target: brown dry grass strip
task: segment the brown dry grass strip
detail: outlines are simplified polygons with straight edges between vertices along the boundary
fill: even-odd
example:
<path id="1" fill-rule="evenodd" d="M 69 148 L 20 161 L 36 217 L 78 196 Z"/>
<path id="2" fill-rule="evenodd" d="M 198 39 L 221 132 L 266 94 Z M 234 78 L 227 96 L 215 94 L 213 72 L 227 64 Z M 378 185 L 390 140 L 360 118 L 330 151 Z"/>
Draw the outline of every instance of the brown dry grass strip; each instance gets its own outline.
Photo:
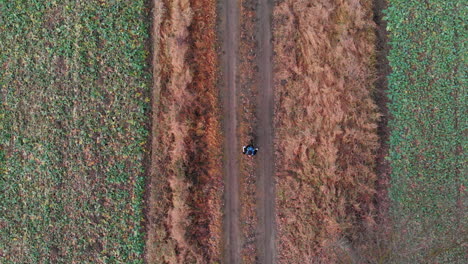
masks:
<path id="1" fill-rule="evenodd" d="M 219 261 L 221 225 L 221 195 L 222 185 L 220 169 L 221 165 L 218 98 L 215 88 L 216 80 L 216 65 L 214 24 L 215 18 L 215 3 L 210 1 L 167 0 L 154 2 L 153 16 L 153 73 L 154 83 L 152 99 L 153 118 L 152 123 L 151 167 L 147 199 L 147 238 L 145 259 L 147 263 L 212 263 Z"/>
<path id="2" fill-rule="evenodd" d="M 352 240 L 362 227 L 372 225 L 374 215 L 373 200 L 375 192 L 375 156 L 378 145 L 377 128 L 377 109 L 371 97 L 374 74 L 373 70 L 374 56 L 374 25 L 372 21 L 371 1 L 345 0 L 323 1 L 287 0 L 274 7 L 275 92 L 277 100 L 275 111 L 277 159 L 277 215 L 279 242 L 279 263 L 312 263 L 336 261 L 338 240 L 344 236 Z"/>
<path id="3" fill-rule="evenodd" d="M 190 98 L 186 88 L 192 77 L 190 71 L 185 61 L 185 55 L 188 49 L 188 28 L 192 19 L 192 12 L 187 1 L 181 0 L 173 1 L 155 1 L 153 13 L 153 73 L 154 83 L 152 101 L 153 118 L 152 123 L 152 135 L 151 160 L 148 201 L 146 260 L 149 263 L 178 263 L 190 250 L 185 240 L 186 217 L 188 214 L 184 196 L 188 187 L 181 170 L 181 165 L 183 160 L 184 138 L 187 133 L 188 129 L 182 120 L 178 120 L 181 110 L 180 102 Z"/>
<path id="4" fill-rule="evenodd" d="M 219 96 L 217 86 L 217 62 L 215 25 L 216 21 L 216 2 L 212 0 L 192 0 L 191 5 L 194 12 L 193 22 L 190 28 L 191 32 L 191 55 L 190 64 L 194 73 L 192 82 L 188 88 L 194 96 L 192 103 L 186 106 L 186 114 L 192 122 L 186 142 L 187 150 L 187 174 L 193 182 L 192 195 L 189 203 L 193 209 L 189 218 L 194 219 L 188 232 L 191 242 L 199 248 L 206 264 L 220 261 L 220 255 L 222 219 L 221 203 L 222 199 L 222 164 L 220 115 Z"/>

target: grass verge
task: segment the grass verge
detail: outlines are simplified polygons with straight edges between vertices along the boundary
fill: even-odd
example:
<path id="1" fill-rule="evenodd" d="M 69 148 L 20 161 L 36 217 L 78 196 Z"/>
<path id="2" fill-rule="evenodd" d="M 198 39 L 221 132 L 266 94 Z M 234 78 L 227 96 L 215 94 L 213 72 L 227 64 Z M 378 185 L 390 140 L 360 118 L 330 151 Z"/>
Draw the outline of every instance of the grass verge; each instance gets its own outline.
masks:
<path id="1" fill-rule="evenodd" d="M 217 59 L 215 47 L 215 1 L 167 0 L 154 2 L 153 11 L 153 59 L 152 130 L 151 163 L 147 201 L 148 207 L 147 217 L 146 262 L 151 263 L 220 263 L 221 230 L 222 219 L 221 206 L 222 201 L 221 148 L 218 97 L 216 89 L 217 73 Z"/>

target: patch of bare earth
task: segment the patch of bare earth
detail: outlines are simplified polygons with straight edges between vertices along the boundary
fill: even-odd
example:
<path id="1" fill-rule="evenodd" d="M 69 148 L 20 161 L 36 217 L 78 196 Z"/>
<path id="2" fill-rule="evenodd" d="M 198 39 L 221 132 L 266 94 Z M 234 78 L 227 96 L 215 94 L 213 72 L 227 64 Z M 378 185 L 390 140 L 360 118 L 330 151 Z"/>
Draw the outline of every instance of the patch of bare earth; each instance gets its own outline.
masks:
<path id="1" fill-rule="evenodd" d="M 375 36 L 371 1 L 345 0 L 294 1 L 286 0 L 275 5 L 273 17 L 274 53 L 274 79 L 276 104 L 275 109 L 275 141 L 277 164 L 276 206 L 278 229 L 278 263 L 335 263 L 340 261 L 359 261 L 351 245 L 361 231 L 373 226 L 376 210 L 374 206 L 376 171 L 376 156 L 379 145 L 377 132 L 378 110 L 372 99 L 372 91 L 374 82 Z"/>
<path id="2" fill-rule="evenodd" d="M 222 185 L 220 168 L 221 164 L 218 96 L 215 88 L 216 78 L 216 62 L 214 25 L 215 17 L 215 2 L 211 1 L 168 0 L 153 2 L 153 24 L 152 28 L 153 52 L 152 132 L 151 155 L 147 193 L 147 234 L 145 260 L 148 263 L 209 263 L 218 262 L 220 258 L 221 212 L 221 195 Z"/>

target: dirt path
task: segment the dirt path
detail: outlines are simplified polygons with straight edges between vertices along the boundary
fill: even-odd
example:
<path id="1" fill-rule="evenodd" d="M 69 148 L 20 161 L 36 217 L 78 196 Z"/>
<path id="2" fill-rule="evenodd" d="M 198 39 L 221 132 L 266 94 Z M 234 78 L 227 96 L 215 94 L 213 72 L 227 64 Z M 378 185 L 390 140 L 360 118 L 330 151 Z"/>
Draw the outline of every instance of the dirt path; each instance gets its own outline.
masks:
<path id="1" fill-rule="evenodd" d="M 239 149 L 236 132 L 237 130 L 237 116 L 236 112 L 237 106 L 237 55 L 239 34 L 238 31 L 238 25 L 239 9 L 236 0 L 221 1 L 219 13 L 221 20 L 220 31 L 221 29 L 222 49 L 221 63 L 223 70 L 222 96 L 223 104 L 223 125 L 225 138 L 224 153 L 225 197 L 225 209 L 224 230 L 225 234 L 224 263 L 236 264 L 241 262 L 240 249 L 239 210 L 239 179 L 238 158 Z"/>
<path id="2" fill-rule="evenodd" d="M 275 247 L 275 220 L 274 207 L 275 203 L 274 184 L 274 159 L 273 136 L 273 119 L 274 105 L 272 75 L 272 50 L 271 27 L 271 18 L 273 3 L 271 0 L 260 0 L 257 12 L 258 23 L 256 37 L 258 41 L 257 53 L 258 57 L 258 65 L 259 91 L 257 101 L 257 110 L 258 123 L 256 133 L 260 149 L 257 157 L 258 203 L 258 213 L 259 217 L 258 226 L 258 242 L 259 262 L 267 264 L 275 263 L 276 256 Z"/>
<path id="3" fill-rule="evenodd" d="M 274 192 L 273 164 L 274 157 L 273 150 L 273 100 L 272 71 L 271 16 L 273 3 L 269 0 L 261 0 L 258 5 L 257 14 L 256 38 L 259 44 L 256 49 L 258 70 L 257 76 L 258 80 L 258 91 L 256 112 L 257 124 L 255 131 L 256 144 L 260 147 L 259 154 L 256 158 L 257 195 L 258 199 L 257 206 L 259 219 L 258 224 L 258 234 L 257 241 L 259 252 L 258 263 L 275 263 L 276 254 L 274 240 L 275 235 Z M 235 0 L 227 0 L 220 3 L 220 35 L 222 39 L 222 53 L 221 60 L 223 71 L 222 93 L 223 107 L 223 125 L 225 138 L 224 153 L 225 197 L 225 211 L 224 228 L 225 236 L 224 261 L 229 264 L 242 263 L 241 249 L 239 187 L 239 164 L 238 157 L 241 146 L 236 133 L 238 126 L 237 108 L 239 84 L 237 80 L 238 69 L 239 25 L 239 3 Z"/>

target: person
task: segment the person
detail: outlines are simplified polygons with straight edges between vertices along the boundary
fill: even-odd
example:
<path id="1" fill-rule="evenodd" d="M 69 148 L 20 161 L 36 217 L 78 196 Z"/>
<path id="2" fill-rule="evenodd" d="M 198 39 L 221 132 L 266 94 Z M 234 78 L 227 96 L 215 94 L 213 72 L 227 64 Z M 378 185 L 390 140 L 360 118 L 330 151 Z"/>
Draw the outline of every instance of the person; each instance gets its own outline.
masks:
<path id="1" fill-rule="evenodd" d="M 244 146 L 243 147 L 243 154 L 250 155 L 248 156 L 253 156 L 257 154 L 258 148 L 254 147 L 255 146 L 248 144 L 250 145 Z"/>

